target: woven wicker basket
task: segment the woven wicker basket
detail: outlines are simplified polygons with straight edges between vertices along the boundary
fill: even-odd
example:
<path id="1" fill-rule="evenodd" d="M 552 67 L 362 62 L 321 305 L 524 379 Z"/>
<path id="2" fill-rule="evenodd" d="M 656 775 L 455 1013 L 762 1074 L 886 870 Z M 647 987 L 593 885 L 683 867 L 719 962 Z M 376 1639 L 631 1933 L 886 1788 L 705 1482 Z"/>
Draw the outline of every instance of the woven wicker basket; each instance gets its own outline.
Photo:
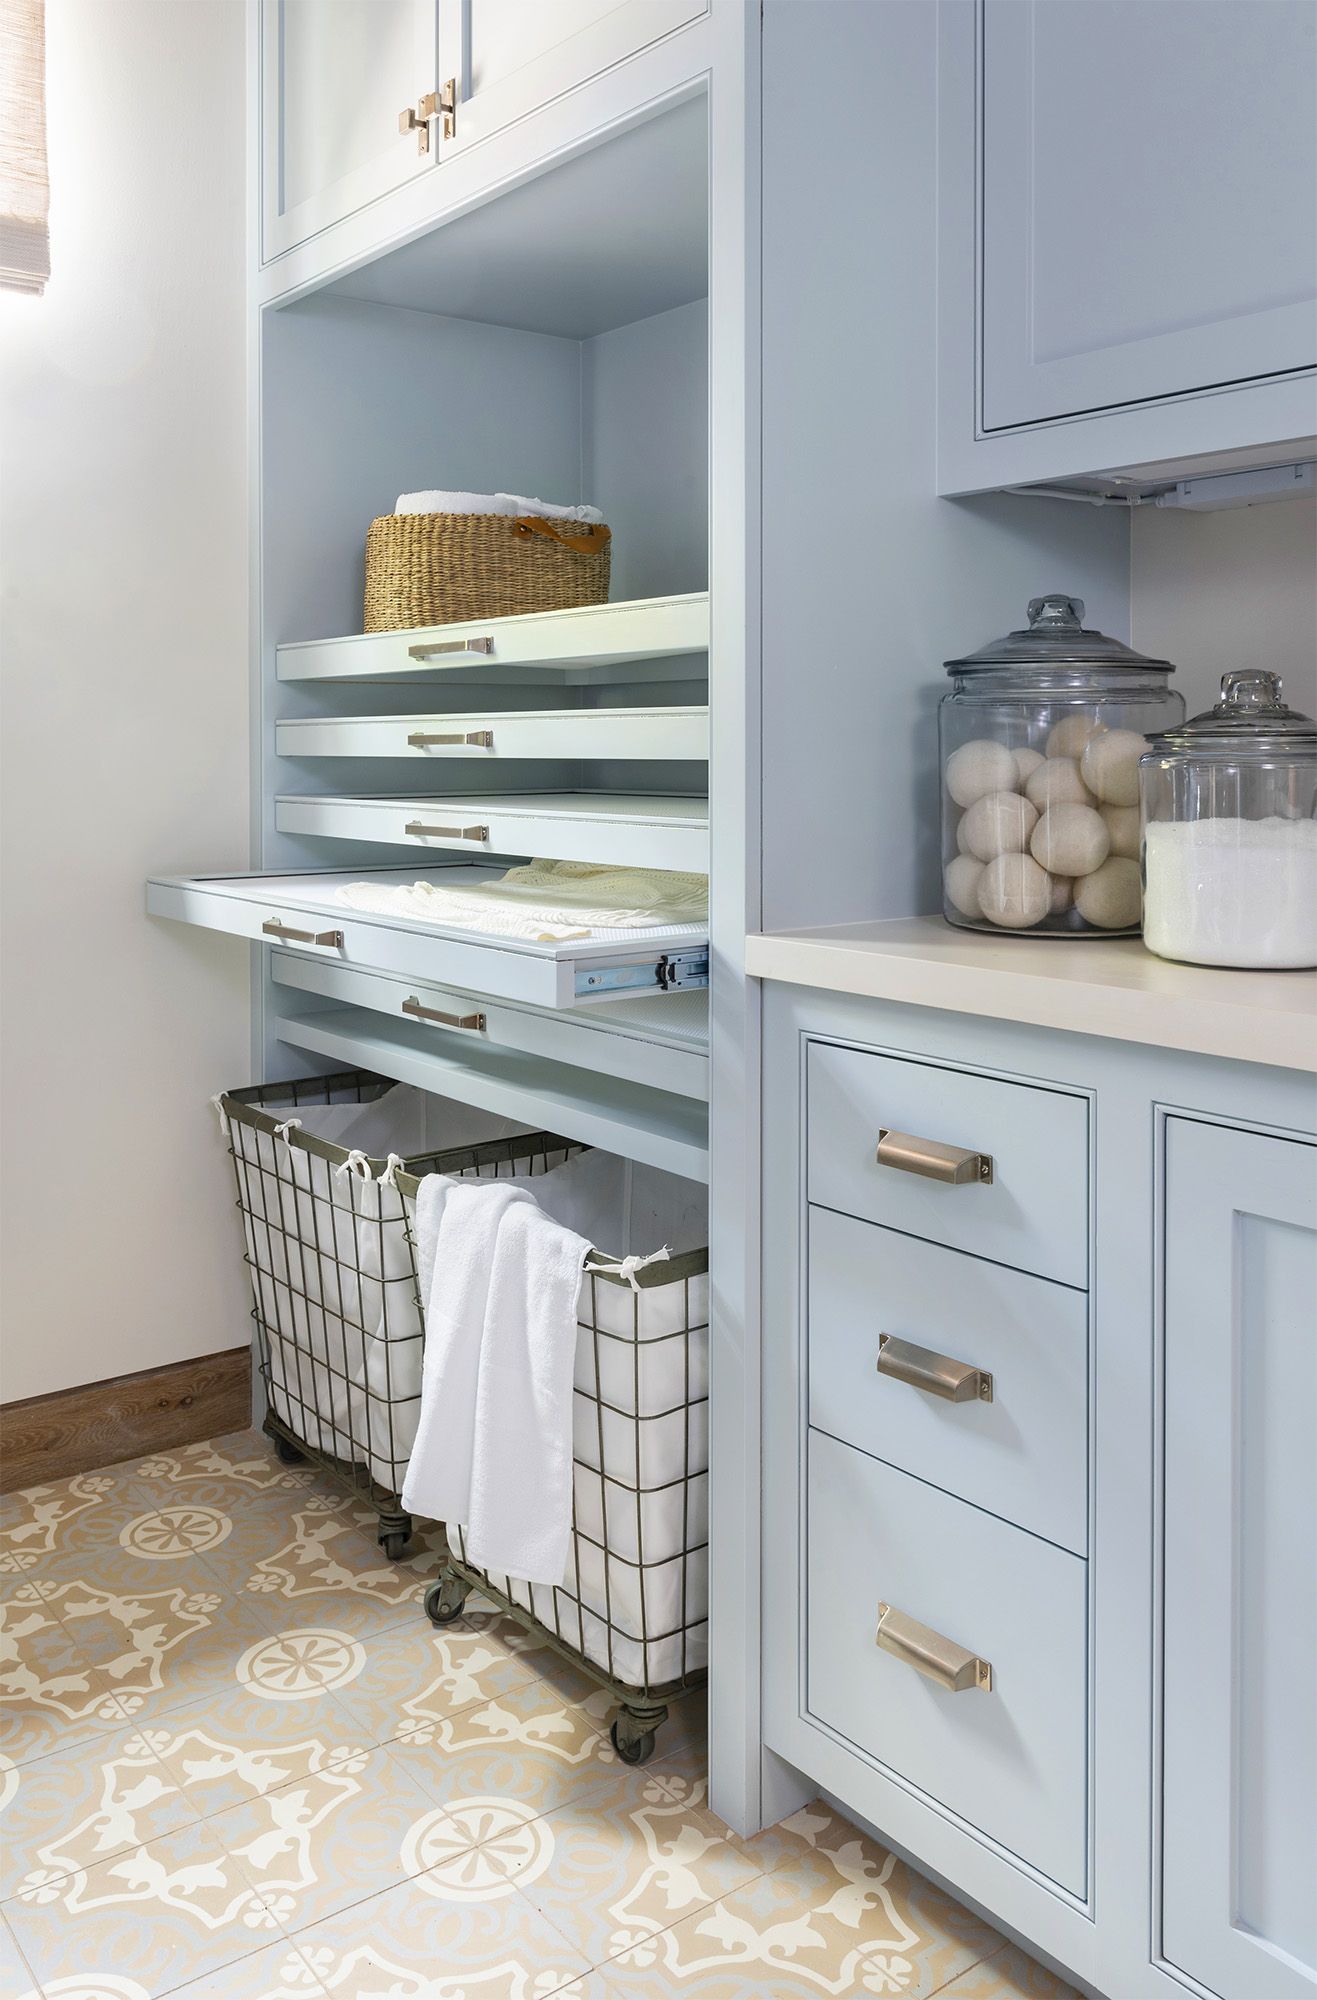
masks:
<path id="1" fill-rule="evenodd" d="M 366 632 L 414 628 L 608 602 L 611 531 L 608 527 L 559 522 L 537 517 L 434 513 L 380 516 L 371 523 L 367 534 L 364 627 Z"/>

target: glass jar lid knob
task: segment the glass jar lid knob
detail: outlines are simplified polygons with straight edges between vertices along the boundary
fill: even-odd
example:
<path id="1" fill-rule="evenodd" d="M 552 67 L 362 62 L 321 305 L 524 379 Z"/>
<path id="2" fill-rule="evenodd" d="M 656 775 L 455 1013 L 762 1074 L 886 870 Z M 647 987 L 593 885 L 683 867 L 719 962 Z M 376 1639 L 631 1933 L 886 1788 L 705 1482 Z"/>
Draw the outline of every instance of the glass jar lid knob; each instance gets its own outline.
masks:
<path id="1" fill-rule="evenodd" d="M 1222 678 L 1218 713 L 1256 713 L 1285 708 L 1282 678 L 1273 671 L 1256 668 L 1228 671 Z"/>
<path id="2" fill-rule="evenodd" d="M 1085 608 L 1084 600 L 1061 594 L 1053 594 L 1031 599 L 1026 607 L 1030 630 L 1049 631 L 1077 631 L 1081 629 Z"/>

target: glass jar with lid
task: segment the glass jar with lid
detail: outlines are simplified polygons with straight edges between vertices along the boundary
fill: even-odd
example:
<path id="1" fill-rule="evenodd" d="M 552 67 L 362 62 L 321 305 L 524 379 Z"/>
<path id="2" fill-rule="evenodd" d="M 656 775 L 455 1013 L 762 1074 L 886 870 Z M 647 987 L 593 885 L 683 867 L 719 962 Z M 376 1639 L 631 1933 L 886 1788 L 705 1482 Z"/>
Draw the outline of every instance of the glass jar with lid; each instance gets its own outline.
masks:
<path id="1" fill-rule="evenodd" d="M 1115 639 L 1083 627 L 1083 601 L 1060 594 L 1036 598 L 1028 606 L 1029 625 L 945 665 L 954 685 L 940 703 L 944 915 L 954 925 L 977 930 L 1077 937 L 1137 932 L 1140 920 L 1139 763 L 1149 736 L 1184 720 L 1184 702 L 1169 686 L 1170 662 L 1145 657 Z"/>
<path id="2" fill-rule="evenodd" d="M 1199 964 L 1249 968 L 1309 968 L 1317 966 L 1317 722 L 1285 704 L 1280 677 L 1263 669 L 1246 669 L 1223 676 L 1220 701 L 1213 709 L 1157 736 L 1141 761 L 1145 943 L 1160 956 Z"/>

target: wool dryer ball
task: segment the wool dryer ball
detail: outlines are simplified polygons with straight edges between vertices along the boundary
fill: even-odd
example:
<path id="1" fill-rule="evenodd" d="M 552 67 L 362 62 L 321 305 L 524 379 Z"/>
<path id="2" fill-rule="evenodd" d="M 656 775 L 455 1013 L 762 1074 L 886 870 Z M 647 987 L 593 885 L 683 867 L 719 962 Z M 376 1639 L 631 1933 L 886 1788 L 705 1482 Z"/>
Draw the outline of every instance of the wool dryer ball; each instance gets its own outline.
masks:
<path id="1" fill-rule="evenodd" d="M 1035 861 L 1053 874 L 1070 877 L 1088 875 L 1107 859 L 1110 845 L 1108 829 L 1099 813 L 1093 807 L 1071 803 L 1063 803 L 1052 807 L 1044 814 L 1031 835 L 1030 849 Z"/>
<path id="2" fill-rule="evenodd" d="M 1102 802 L 1121 807 L 1137 807 L 1139 800 L 1139 760 L 1147 747 L 1145 739 L 1135 731 L 1115 730 L 1091 738 L 1083 749 L 1080 764 L 1082 779 Z"/>
<path id="3" fill-rule="evenodd" d="M 952 799 L 963 807 L 968 807 L 990 792 L 1014 790 L 1018 781 L 1014 753 L 1003 744 L 986 739 L 976 739 L 962 745 L 952 752 L 946 763 L 945 782 Z"/>
<path id="4" fill-rule="evenodd" d="M 1017 770 L 1017 784 L 1022 788 L 1032 774 L 1044 761 L 1044 754 L 1033 748 L 1023 747 L 1013 752 Z"/>
<path id="5" fill-rule="evenodd" d="M 1094 736 L 1104 733 L 1104 726 L 1089 716 L 1076 714 L 1065 718 L 1052 728 L 1047 739 L 1047 754 L 1049 758 L 1066 758 L 1079 759 L 1088 743 Z"/>
<path id="6" fill-rule="evenodd" d="M 1100 811 L 1110 836 L 1110 851 L 1113 856 L 1138 859 L 1140 852 L 1140 815 L 1138 806 L 1101 805 Z"/>
<path id="7" fill-rule="evenodd" d="M 1139 924 L 1141 908 L 1141 882 L 1138 862 L 1125 857 L 1113 857 L 1075 883 L 1075 906 L 1085 921 L 1104 929 L 1126 929 Z"/>
<path id="8" fill-rule="evenodd" d="M 948 863 L 945 873 L 946 894 L 953 907 L 966 916 L 978 918 L 982 915 L 978 892 L 979 883 L 984 871 L 983 863 L 968 854 L 959 854 Z"/>
<path id="9" fill-rule="evenodd" d="M 980 908 L 984 916 L 1000 927 L 1025 929 L 1039 923 L 1048 912 L 1052 884 L 1047 872 L 1025 854 L 1005 854 L 985 865 L 978 886 Z"/>
<path id="10" fill-rule="evenodd" d="M 1025 782 L 1025 796 L 1041 813 L 1060 803 L 1094 804 L 1094 798 L 1082 778 L 1078 762 L 1073 758 L 1049 757 L 1032 772 Z"/>
<path id="11" fill-rule="evenodd" d="M 985 863 L 1003 853 L 1024 852 L 1039 816 L 1036 807 L 1013 791 L 995 791 L 979 799 L 967 809 L 962 822 L 966 851 Z"/>

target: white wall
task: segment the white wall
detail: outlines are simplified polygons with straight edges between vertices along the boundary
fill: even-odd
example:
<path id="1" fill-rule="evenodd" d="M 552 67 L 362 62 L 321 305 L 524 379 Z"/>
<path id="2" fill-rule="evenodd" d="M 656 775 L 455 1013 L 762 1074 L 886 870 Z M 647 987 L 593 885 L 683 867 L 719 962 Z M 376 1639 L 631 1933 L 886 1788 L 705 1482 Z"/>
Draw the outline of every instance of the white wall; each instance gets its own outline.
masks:
<path id="1" fill-rule="evenodd" d="M 247 865 L 248 819 L 243 323 L 244 5 L 230 0 L 47 0 L 53 275 L 44 299 L 0 293 L 0 557 L 3 561 L 0 972 L 4 1035 L 0 1088 L 0 1393 L 10 1401 L 234 1346 L 250 1331 L 229 1167 L 206 1098 L 219 1087 L 245 1080 L 250 1060 L 247 955 L 232 942 L 146 919 L 142 883 L 149 869 Z"/>
<path id="2" fill-rule="evenodd" d="M 1201 515 L 1146 507 L 1132 517 L 1132 642 L 1143 652 L 1173 660 L 1178 668 L 1172 684 L 1184 695 L 1190 715 L 1200 712 L 1218 700 L 1221 674 L 1237 667 L 1265 667 L 1281 673 L 1289 705 L 1317 715 L 1317 501 L 1292 501 Z"/>

